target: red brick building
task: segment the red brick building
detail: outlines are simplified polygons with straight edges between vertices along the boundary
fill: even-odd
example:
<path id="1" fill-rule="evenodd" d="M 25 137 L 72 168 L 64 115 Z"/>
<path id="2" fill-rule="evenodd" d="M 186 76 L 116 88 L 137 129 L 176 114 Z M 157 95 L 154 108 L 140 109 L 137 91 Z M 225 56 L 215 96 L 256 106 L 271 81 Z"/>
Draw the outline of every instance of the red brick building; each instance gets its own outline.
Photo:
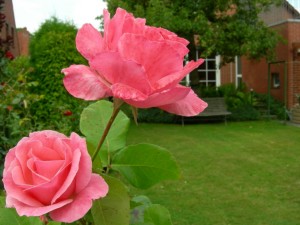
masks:
<path id="1" fill-rule="evenodd" d="M 269 65 L 266 59 L 249 61 L 246 57 L 236 57 L 235 62 L 227 64 L 220 69 L 218 69 L 221 58 L 218 56 L 206 59 L 206 62 L 198 68 L 198 74 L 200 85 L 205 86 L 219 86 L 224 84 L 233 83 L 238 86 L 242 81 L 250 91 L 251 88 L 254 92 L 267 94 L 269 89 L 272 96 L 281 101 L 286 103 L 288 110 L 297 102 L 295 94 L 300 93 L 300 13 L 285 0 L 281 6 L 272 6 L 269 11 L 265 12 L 260 15 L 263 21 L 272 29 L 276 30 L 286 41 L 286 43 L 280 43 L 275 50 L 275 60 L 270 66 L 270 76 L 268 76 L 268 67 Z M 285 72 L 285 64 L 286 66 L 286 81 L 284 76 Z M 285 94 L 285 87 L 286 89 L 286 97 Z"/>
<path id="2" fill-rule="evenodd" d="M 1 39 L 6 39 L 7 37 L 11 37 L 12 42 L 11 43 L 9 50 L 14 56 L 15 57 L 20 55 L 18 39 L 17 38 L 17 32 L 14 15 L 13 5 L 12 0 L 4 0 L 3 8 L 1 11 L 5 16 L 5 23 L 2 28 L 0 34 Z"/>
<path id="3" fill-rule="evenodd" d="M 30 38 L 30 34 L 26 27 L 24 28 L 18 28 L 17 33 L 18 40 L 19 44 L 20 55 L 27 56 L 29 55 L 29 46 Z"/>
<path id="4" fill-rule="evenodd" d="M 286 43 L 280 43 L 275 50 L 275 60 L 269 64 L 266 60 L 254 61 L 250 61 L 242 57 L 242 64 L 241 72 L 242 79 L 249 89 L 252 88 L 255 92 L 262 93 L 268 93 L 268 87 L 270 88 L 270 92 L 272 96 L 281 101 L 286 103 L 288 109 L 289 109 L 298 102 L 295 95 L 300 93 L 300 13 L 286 1 L 279 7 L 274 6 L 267 12 L 261 14 L 261 17 L 266 24 L 272 29 L 278 32 L 286 41 Z M 268 77 L 268 66 L 270 69 L 270 73 Z"/>

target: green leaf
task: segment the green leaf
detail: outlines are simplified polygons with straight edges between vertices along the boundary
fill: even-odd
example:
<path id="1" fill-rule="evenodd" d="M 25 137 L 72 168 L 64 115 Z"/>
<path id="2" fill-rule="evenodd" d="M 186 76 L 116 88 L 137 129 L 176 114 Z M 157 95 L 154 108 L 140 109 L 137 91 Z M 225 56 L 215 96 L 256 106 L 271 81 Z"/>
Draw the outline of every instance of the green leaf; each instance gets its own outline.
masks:
<path id="1" fill-rule="evenodd" d="M 92 155 L 94 152 L 102 135 L 109 120 L 112 114 L 113 110 L 113 103 L 108 101 L 102 100 L 88 106 L 88 107 L 84 109 L 81 115 L 80 122 L 80 129 L 82 133 L 86 136 L 87 141 L 90 145 L 89 152 Z M 104 143 L 100 151 L 101 157 L 103 154 L 102 160 L 104 160 L 104 164 L 107 165 L 107 160 L 105 164 L 107 152 L 111 152 L 115 151 L 124 147 L 126 143 L 126 135 L 129 128 L 130 121 L 128 117 L 127 117 L 121 110 L 112 125 Z"/>
<path id="2" fill-rule="evenodd" d="M 17 214 L 15 209 L 11 208 L 0 208 L 0 224 L 6 225 L 5 224 L 10 225 L 8 224 L 19 225 L 42 225 L 42 223 L 39 217 L 30 217 L 20 216 Z"/>
<path id="3" fill-rule="evenodd" d="M 131 199 L 130 203 L 130 207 L 133 208 L 134 208 L 141 205 L 150 205 L 151 203 L 150 199 L 147 196 L 143 195 L 138 195 L 140 196 L 136 196 Z"/>
<path id="4" fill-rule="evenodd" d="M 107 196 L 101 199 L 94 201 L 93 206 L 91 210 L 94 222 L 94 225 L 128 225 L 129 223 L 130 204 L 130 200 L 128 194 L 127 189 L 122 182 L 115 178 L 108 176 L 103 176 L 109 187 L 109 191 Z"/>
<path id="5" fill-rule="evenodd" d="M 169 212 L 168 209 L 163 206 L 157 204 L 153 204 L 145 209 L 144 214 L 144 222 L 147 223 L 151 223 L 155 225 L 172 225 L 171 217 Z"/>
<path id="6" fill-rule="evenodd" d="M 112 169 L 119 171 L 128 181 L 129 183 L 138 188 L 144 189 L 148 188 L 157 183 L 164 180 L 171 179 L 179 179 L 179 169 L 175 160 L 171 154 L 165 149 L 159 146 L 154 145 L 150 144 L 139 144 L 137 145 L 133 145 L 126 147 L 116 154 L 112 161 Z"/>

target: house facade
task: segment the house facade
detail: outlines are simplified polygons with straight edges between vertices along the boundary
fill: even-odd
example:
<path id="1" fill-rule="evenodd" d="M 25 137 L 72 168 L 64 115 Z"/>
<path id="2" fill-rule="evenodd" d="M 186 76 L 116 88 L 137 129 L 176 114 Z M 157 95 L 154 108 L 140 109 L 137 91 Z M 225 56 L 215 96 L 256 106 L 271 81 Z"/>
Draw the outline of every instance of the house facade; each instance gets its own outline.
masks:
<path id="1" fill-rule="evenodd" d="M 235 62 L 227 64 L 219 69 L 220 61 L 221 61 L 220 56 L 207 59 L 205 63 L 198 68 L 198 74 L 200 86 L 219 86 L 224 84 L 233 83 L 238 86 L 243 82 L 249 90 L 253 90 L 255 92 L 265 94 L 269 93 L 275 98 L 285 103 L 287 108 L 289 109 L 297 103 L 296 94 L 300 94 L 300 13 L 286 1 L 280 6 L 272 6 L 269 11 L 265 12 L 260 15 L 262 19 L 270 29 L 277 31 L 286 41 L 285 43 L 279 43 L 275 50 L 275 60 L 269 63 L 266 59 L 256 60 L 249 60 L 245 57 L 236 57 Z"/>
<path id="2" fill-rule="evenodd" d="M 16 57 L 20 55 L 19 44 L 17 36 L 17 32 L 14 15 L 13 5 L 12 0 L 4 0 L 2 4 L 0 5 L 2 6 L 1 13 L 1 17 L 4 16 L 4 24 L 2 24 L 2 28 L 0 32 L 0 36 L 2 40 L 9 40 L 9 42 L 10 42 L 8 51 L 15 57 Z"/>

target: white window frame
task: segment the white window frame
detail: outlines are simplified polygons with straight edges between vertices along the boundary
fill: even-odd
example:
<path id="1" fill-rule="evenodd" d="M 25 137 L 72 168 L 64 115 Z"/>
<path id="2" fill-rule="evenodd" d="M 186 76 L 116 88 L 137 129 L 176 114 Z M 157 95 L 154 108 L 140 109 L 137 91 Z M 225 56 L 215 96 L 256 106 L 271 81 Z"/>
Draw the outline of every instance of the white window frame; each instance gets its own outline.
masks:
<path id="1" fill-rule="evenodd" d="M 221 75 L 220 66 L 220 62 L 221 58 L 220 55 L 218 55 L 213 58 L 205 58 L 203 63 L 206 63 L 206 68 L 208 67 L 207 64 L 209 61 L 215 61 L 215 64 L 216 68 L 214 69 L 204 69 L 206 70 L 200 69 L 198 68 L 197 72 L 205 72 L 206 75 L 205 80 L 199 81 L 199 83 L 205 83 L 206 88 L 207 87 L 210 86 L 207 84 L 214 82 L 216 87 L 220 86 L 221 84 L 221 78 L 220 80 Z M 213 80 L 209 80 L 208 77 L 208 72 L 212 72 L 213 70 L 215 73 L 215 79 Z M 199 51 L 196 51 L 196 59 L 197 61 L 199 57 L 198 52 Z"/>
<path id="2" fill-rule="evenodd" d="M 242 78 L 242 73 L 238 73 L 239 70 L 238 65 L 239 65 L 238 61 L 240 56 L 236 56 L 235 59 L 235 67 L 236 75 L 235 82 L 235 86 L 238 87 L 239 83 L 238 81 L 240 77 L 241 80 Z M 242 68 L 239 69 L 242 71 Z M 242 64 L 241 62 L 240 64 Z"/>

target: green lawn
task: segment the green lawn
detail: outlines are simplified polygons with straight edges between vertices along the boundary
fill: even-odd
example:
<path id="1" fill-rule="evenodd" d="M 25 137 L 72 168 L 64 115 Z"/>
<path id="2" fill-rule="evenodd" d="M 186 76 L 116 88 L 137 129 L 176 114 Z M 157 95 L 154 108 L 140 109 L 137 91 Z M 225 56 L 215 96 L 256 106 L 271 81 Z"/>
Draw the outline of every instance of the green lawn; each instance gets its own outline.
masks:
<path id="1" fill-rule="evenodd" d="M 170 211 L 175 225 L 300 225 L 300 128 L 284 125 L 276 121 L 266 122 L 250 122 L 232 123 L 186 125 L 146 124 L 132 125 L 129 132 L 128 139 L 129 144 L 145 142 L 160 145 L 170 150 L 175 156 L 182 171 L 182 178 L 178 181 L 170 181 L 162 183 L 146 191 L 142 192 L 151 198 L 152 202 L 161 204 L 167 207 Z"/>

